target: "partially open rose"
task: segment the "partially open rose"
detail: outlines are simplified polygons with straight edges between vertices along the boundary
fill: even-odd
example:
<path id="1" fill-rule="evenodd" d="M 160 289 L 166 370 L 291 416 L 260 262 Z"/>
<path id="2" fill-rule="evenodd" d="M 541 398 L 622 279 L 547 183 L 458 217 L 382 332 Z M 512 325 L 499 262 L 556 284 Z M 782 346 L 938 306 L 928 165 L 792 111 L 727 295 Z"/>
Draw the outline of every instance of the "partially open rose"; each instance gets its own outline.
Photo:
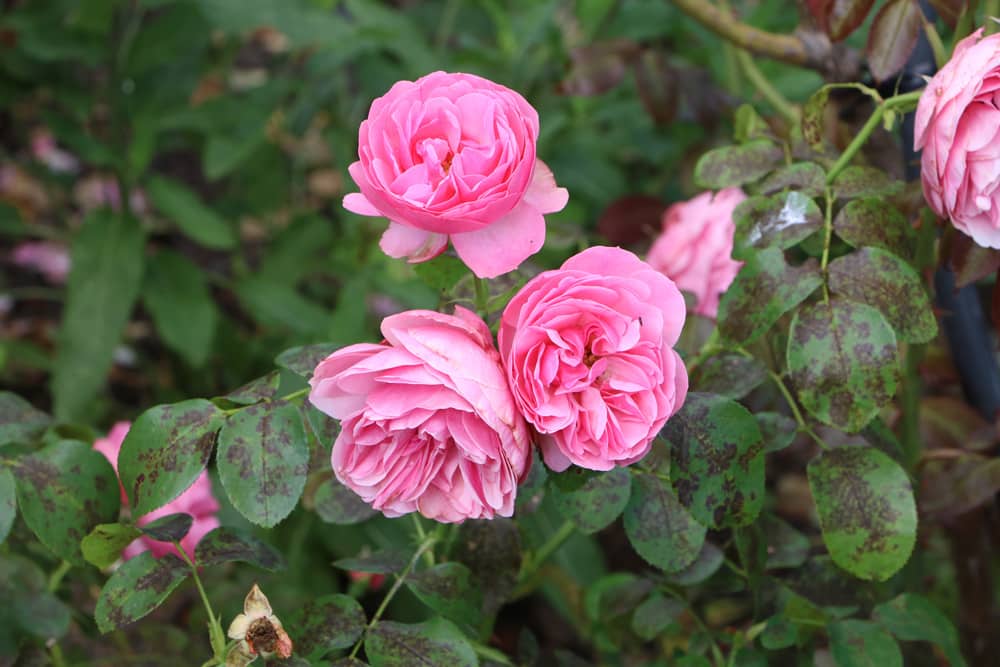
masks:
<path id="1" fill-rule="evenodd" d="M 537 113 L 518 92 L 471 74 L 435 72 L 413 82 L 399 81 L 383 96 L 375 100 L 359 131 L 359 160 L 348 167 L 361 192 L 346 195 L 343 204 L 350 211 L 362 215 L 387 217 L 391 224 L 379 243 L 385 254 L 420 263 L 443 253 L 450 239 L 459 256 L 479 278 L 494 277 L 510 271 L 541 248 L 545 237 L 544 214 L 561 210 L 569 200 L 567 190 L 557 187 L 552 173 L 535 155 L 539 125 Z"/>

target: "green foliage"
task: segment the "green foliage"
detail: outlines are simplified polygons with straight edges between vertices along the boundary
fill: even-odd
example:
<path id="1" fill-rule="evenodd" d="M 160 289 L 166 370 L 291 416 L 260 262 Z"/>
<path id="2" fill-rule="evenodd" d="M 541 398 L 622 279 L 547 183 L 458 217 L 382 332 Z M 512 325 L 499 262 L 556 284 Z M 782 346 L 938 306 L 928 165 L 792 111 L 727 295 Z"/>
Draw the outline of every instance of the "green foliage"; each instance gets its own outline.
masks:
<path id="1" fill-rule="evenodd" d="M 547 494 L 562 515 L 573 522 L 578 529 L 585 533 L 594 533 L 606 527 L 621 515 L 629 499 L 631 487 L 630 475 L 623 469 L 615 469 L 604 474 L 590 475 L 579 469 L 572 469 L 564 473 L 550 476 L 547 490 Z"/>
<path id="2" fill-rule="evenodd" d="M 188 566 L 177 556 L 169 554 L 157 559 L 149 552 L 144 552 L 124 563 L 112 576 L 103 588 L 94 613 L 99 630 L 104 633 L 130 624 L 145 616 L 161 604 L 190 574 Z"/>
<path id="3" fill-rule="evenodd" d="M 384 621 L 375 626 L 367 635 L 365 642 L 366 653 L 372 667 L 403 667 L 417 662 L 433 665 L 454 665 L 458 667 L 473 667 L 479 663 L 472 647 L 457 627 L 444 619 L 436 618 L 421 624 L 415 625 Z"/>
<path id="4" fill-rule="evenodd" d="M 678 499 L 668 481 L 654 474 L 642 473 L 633 476 L 632 492 L 624 513 L 624 527 L 629 540 L 636 552 L 651 564 L 668 572 L 677 572 L 691 564 L 697 557 L 705 538 L 707 528 L 697 522 Z"/>
<path id="5" fill-rule="evenodd" d="M 158 332 L 165 343 L 193 367 L 200 367 L 205 364 L 210 353 L 217 325 L 218 313 L 203 275 L 194 263 L 180 255 L 169 251 L 162 251 L 150 258 L 142 294 L 142 302 L 149 311 Z"/>
<path id="6" fill-rule="evenodd" d="M 8 469 L 0 468 L 0 545 L 7 538 L 16 517 L 17 512 L 15 482 L 14 477 Z"/>
<path id="7" fill-rule="evenodd" d="M 83 557 L 89 563 L 100 569 L 107 568 L 119 559 L 124 548 L 141 535 L 141 531 L 132 526 L 118 523 L 98 524 L 90 533 L 81 540 L 80 546 Z"/>

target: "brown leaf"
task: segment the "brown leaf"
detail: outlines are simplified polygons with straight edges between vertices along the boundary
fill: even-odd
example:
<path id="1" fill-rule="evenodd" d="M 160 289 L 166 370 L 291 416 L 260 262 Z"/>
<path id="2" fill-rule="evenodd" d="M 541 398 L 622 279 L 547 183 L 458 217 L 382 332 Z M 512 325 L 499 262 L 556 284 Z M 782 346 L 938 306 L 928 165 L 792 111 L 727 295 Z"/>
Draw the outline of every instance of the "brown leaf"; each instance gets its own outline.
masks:
<path id="1" fill-rule="evenodd" d="M 677 71 L 671 66 L 663 52 L 645 49 L 633 63 L 638 93 L 647 112 L 656 124 L 665 125 L 673 121 L 677 111 L 680 85 Z"/>
<path id="2" fill-rule="evenodd" d="M 969 3 L 965 0 L 929 0 L 930 4 L 941 18 L 944 20 L 949 27 L 955 28 L 958 20 L 962 13 L 967 11 Z"/>
<path id="3" fill-rule="evenodd" d="M 942 462 L 928 468 L 924 477 L 920 495 L 922 512 L 937 518 L 949 518 L 961 514 L 992 500 L 1000 488 L 1000 458 L 989 458 L 972 454 L 964 455 L 953 461 Z"/>
<path id="4" fill-rule="evenodd" d="M 659 233 L 662 226 L 660 221 L 667 205 L 660 198 L 646 195 L 628 195 L 612 202 L 601 215 L 598 221 L 598 231 L 607 240 L 618 245 L 627 246 L 652 237 Z"/>
<path id="5" fill-rule="evenodd" d="M 622 80 L 627 72 L 627 64 L 637 54 L 638 46 L 630 40 L 619 39 L 600 42 L 572 49 L 570 53 L 571 65 L 568 76 L 559 85 L 559 92 L 566 95 L 585 96 L 596 96 L 608 91 L 617 86 Z"/>
<path id="6" fill-rule="evenodd" d="M 866 51 L 869 67 L 876 81 L 884 81 L 901 70 L 915 47 L 922 25 L 922 14 L 916 0 L 890 0 L 876 15 L 869 33 Z"/>
<path id="7" fill-rule="evenodd" d="M 959 449 L 982 452 L 992 449 L 997 441 L 997 430 L 965 402 L 951 396 L 933 396 L 924 398 L 920 403 L 919 422 L 921 438 L 929 450 L 940 449 Z"/>
<path id="8" fill-rule="evenodd" d="M 874 4 L 874 0 L 833 0 L 827 3 L 826 24 L 827 33 L 833 41 L 842 41 L 863 23 Z"/>
<path id="9" fill-rule="evenodd" d="M 955 274 L 955 285 L 957 290 L 997 271 L 1000 267 L 1000 250 L 985 248 L 975 243 L 971 238 L 964 234 L 956 231 L 952 237 L 949 258 L 950 265 Z"/>

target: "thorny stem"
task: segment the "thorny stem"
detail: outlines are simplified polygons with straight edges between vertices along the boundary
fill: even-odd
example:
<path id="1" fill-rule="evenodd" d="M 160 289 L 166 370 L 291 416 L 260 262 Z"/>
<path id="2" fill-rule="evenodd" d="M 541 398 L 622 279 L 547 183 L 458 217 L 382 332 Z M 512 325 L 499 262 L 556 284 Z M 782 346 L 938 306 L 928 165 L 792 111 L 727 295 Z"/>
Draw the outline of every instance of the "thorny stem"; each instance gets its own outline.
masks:
<path id="1" fill-rule="evenodd" d="M 178 541 L 174 541 L 173 543 L 181 556 L 192 572 L 192 576 L 208 616 L 209 637 L 213 652 L 213 658 L 205 662 L 203 666 L 224 664 L 226 651 L 226 639 L 221 627 L 221 619 L 215 615 L 210 602 L 201 581 L 196 566 Z"/>
<path id="2" fill-rule="evenodd" d="M 475 292 L 475 307 L 478 314 L 485 319 L 488 314 L 488 310 L 489 292 L 487 280 L 474 276 L 473 277 Z"/>
<path id="3" fill-rule="evenodd" d="M 421 543 L 402 572 L 397 576 L 396 580 L 385 596 L 366 627 L 364 632 L 355 644 L 348 657 L 355 658 L 369 632 L 375 627 L 388 605 L 396 594 L 422 554 L 436 542 L 438 535 L 433 533 Z"/>
<path id="4" fill-rule="evenodd" d="M 742 49 L 737 49 L 735 53 L 737 62 L 744 74 L 753 86 L 772 107 L 791 124 L 797 123 L 799 119 L 799 114 L 795 107 L 780 93 L 763 74 L 756 65 L 748 52 Z"/>

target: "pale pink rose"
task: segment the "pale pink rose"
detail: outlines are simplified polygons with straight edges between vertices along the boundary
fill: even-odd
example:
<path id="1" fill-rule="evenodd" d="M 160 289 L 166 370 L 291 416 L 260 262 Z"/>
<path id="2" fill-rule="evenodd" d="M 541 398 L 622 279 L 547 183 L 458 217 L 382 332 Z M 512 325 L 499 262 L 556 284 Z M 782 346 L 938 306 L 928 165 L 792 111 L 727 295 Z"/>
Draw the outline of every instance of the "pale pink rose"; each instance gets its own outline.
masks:
<path id="1" fill-rule="evenodd" d="M 79 162 L 74 155 L 58 148 L 54 137 L 50 131 L 44 128 L 40 128 L 31 133 L 31 151 L 36 160 L 44 164 L 52 171 L 58 173 L 76 173 L 79 169 Z"/>
<path id="2" fill-rule="evenodd" d="M 384 319 L 381 330 L 387 341 L 382 344 L 355 344 L 336 351 L 318 365 L 311 379 L 310 402 L 324 413 L 341 421 L 342 429 L 333 447 L 332 466 L 337 478 L 375 508 L 391 518 L 416 511 L 433 520 L 450 522 L 512 515 L 518 482 L 526 475 L 530 464 L 530 441 L 527 426 L 518 414 L 487 325 L 472 312 L 459 307 L 454 315 L 420 310 L 403 312 Z"/>
<path id="3" fill-rule="evenodd" d="M 705 192 L 688 201 L 675 203 L 667 209 L 663 217 L 663 230 L 650 249 L 646 259 L 650 265 L 673 280 L 681 290 L 691 293 L 697 300 L 692 312 L 707 317 L 716 318 L 720 295 L 729 287 L 743 264 L 731 258 L 735 228 L 732 216 L 735 207 L 747 197 L 739 188 L 726 188 L 717 193 Z"/>
<path id="4" fill-rule="evenodd" d="M 65 283 L 70 267 L 70 258 L 69 253 L 65 245 L 59 243 L 46 241 L 25 242 L 13 248 L 12 260 L 15 265 L 41 273 L 50 282 L 56 284 Z"/>
<path id="5" fill-rule="evenodd" d="M 191 515 L 193 520 L 190 530 L 180 543 L 186 554 L 193 559 L 196 546 L 206 534 L 220 525 L 216 515 L 220 507 L 212 492 L 211 484 L 207 471 L 203 471 L 191 486 L 175 499 L 164 506 L 142 516 L 135 522 L 139 526 L 143 526 L 159 518 L 176 513 L 185 513 Z M 130 427 L 130 422 L 117 422 L 106 437 L 97 439 L 92 446 L 107 458 L 117 474 L 119 452 Z M 141 536 L 126 547 L 122 556 L 126 560 L 148 550 L 158 559 L 168 553 L 178 553 L 173 543 L 154 540 L 146 536 Z M 127 496 L 122 488 L 122 502 L 127 504 Z"/>
<path id="6" fill-rule="evenodd" d="M 983 38 L 981 29 L 958 43 L 950 60 L 930 81 L 920 98 L 915 119 L 915 150 L 922 150 L 921 171 L 924 195 L 931 208 L 940 216 L 950 218 L 954 225 L 981 246 L 1000 248 L 1000 33 Z"/>
<path id="7" fill-rule="evenodd" d="M 383 96 L 375 100 L 359 131 L 359 159 L 348 170 L 362 192 L 346 195 L 342 205 L 356 214 L 386 217 L 391 221 L 379 244 L 386 254 L 421 263 L 443 253 L 450 239 L 458 255 L 478 277 L 494 277 L 510 271 L 541 248 L 545 237 L 544 214 L 557 212 L 567 204 L 568 192 L 556 185 L 552 172 L 535 156 L 539 125 L 537 113 L 518 92 L 471 74 L 435 72 L 414 81 L 399 81 Z"/>
<path id="8" fill-rule="evenodd" d="M 592 247 L 567 260 L 560 269 L 543 272 L 525 285 L 504 310 L 499 331 L 499 349 L 513 394 L 524 417 L 539 431 L 541 451 L 547 465 L 558 472 L 573 464 L 596 471 L 634 463 L 647 455 L 653 439 L 669 417 L 682 406 L 689 383 L 683 361 L 673 349 L 686 317 L 684 299 L 672 281 L 626 250 L 608 247 Z"/>

